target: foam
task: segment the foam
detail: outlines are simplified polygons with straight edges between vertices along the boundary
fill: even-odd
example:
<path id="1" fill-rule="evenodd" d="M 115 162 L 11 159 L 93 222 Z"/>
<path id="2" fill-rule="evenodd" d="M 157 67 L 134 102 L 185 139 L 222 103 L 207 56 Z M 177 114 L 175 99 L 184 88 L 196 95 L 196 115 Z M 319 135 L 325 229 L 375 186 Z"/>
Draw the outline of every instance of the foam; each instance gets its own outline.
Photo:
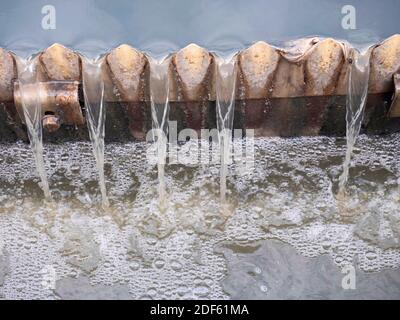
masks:
<path id="1" fill-rule="evenodd" d="M 222 243 L 238 244 L 246 249 L 266 239 L 283 241 L 307 259 L 324 255 L 338 268 L 352 263 L 363 272 L 379 273 L 398 268 L 400 264 L 399 168 L 400 139 L 398 134 L 384 137 L 359 136 L 351 166 L 347 200 L 340 205 L 335 197 L 345 146 L 345 140 L 325 137 L 288 139 L 274 138 L 255 139 L 255 166 L 251 174 L 243 175 L 235 169 L 236 163 L 230 165 L 227 180 L 227 194 L 228 210 L 219 211 L 219 168 L 218 164 L 185 166 L 181 165 L 166 165 L 165 175 L 169 204 L 165 213 L 158 212 L 157 179 L 156 167 L 146 163 L 146 144 L 140 143 L 105 145 L 105 177 L 111 208 L 105 212 L 101 207 L 101 195 L 98 188 L 96 166 L 89 143 L 71 143 L 44 146 L 45 167 L 55 202 L 43 202 L 29 146 L 21 143 L 0 145 L 0 237 L 4 245 L 0 259 L 0 278 L 4 277 L 4 284 L 0 288 L 0 296 L 7 298 L 33 298 L 55 299 L 61 296 L 56 292 L 70 292 L 71 287 L 87 286 L 87 281 L 77 281 L 73 279 L 86 279 L 94 286 L 113 286 L 117 296 L 128 291 L 132 298 L 163 298 L 224 299 L 238 294 L 225 289 L 222 281 L 236 270 L 229 269 L 233 260 L 216 249 Z M 56 275 L 56 290 L 43 285 L 44 273 L 53 267 Z M 271 285 L 266 283 L 262 285 L 267 293 Z"/>

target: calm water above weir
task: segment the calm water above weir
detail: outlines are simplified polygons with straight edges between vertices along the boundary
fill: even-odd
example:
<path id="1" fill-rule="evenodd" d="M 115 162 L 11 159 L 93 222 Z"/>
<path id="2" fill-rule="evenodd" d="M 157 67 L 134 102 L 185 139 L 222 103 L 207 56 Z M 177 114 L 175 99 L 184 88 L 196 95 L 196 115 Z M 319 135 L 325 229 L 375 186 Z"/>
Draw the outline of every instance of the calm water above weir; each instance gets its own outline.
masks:
<path id="1" fill-rule="evenodd" d="M 378 42 L 391 35 L 399 32 L 398 13 L 400 9 L 400 2 L 396 0 L 354 0 L 350 1 L 338 0 L 256 0 L 251 2 L 244 0 L 204 0 L 193 3 L 185 0 L 157 1 L 121 0 L 117 3 L 104 0 L 53 0 L 51 4 L 56 8 L 57 16 L 56 30 L 44 30 L 41 25 L 42 15 L 42 7 L 48 3 L 37 1 L 17 0 L 0 4 L 1 10 L 0 46 L 16 52 L 22 56 L 28 56 L 57 42 L 86 54 L 96 56 L 100 52 L 104 52 L 123 43 L 127 43 L 138 49 L 146 51 L 155 44 L 171 49 L 182 48 L 192 42 L 214 51 L 238 50 L 260 40 L 278 45 L 285 41 L 306 36 L 318 35 L 338 38 L 354 42 Z M 351 4 L 357 9 L 356 30 L 342 28 L 342 7 Z"/>
<path id="2" fill-rule="evenodd" d="M 333 138 L 255 139 L 254 170 L 244 175 L 237 160 L 228 167 L 226 200 L 230 207 L 223 216 L 219 209 L 219 165 L 165 165 L 168 209 L 161 214 L 158 208 L 157 167 L 147 164 L 145 143 L 105 145 L 105 176 L 110 205 L 106 210 L 101 208 L 101 194 L 98 187 L 98 175 L 90 143 L 68 143 L 61 145 L 45 145 L 44 152 L 45 165 L 54 202 L 44 202 L 28 144 L 1 145 L 0 162 L 0 296 L 4 298 L 122 298 L 300 298 L 352 298 L 356 297 L 399 298 L 400 232 L 399 197 L 400 155 L 399 134 L 384 137 L 360 137 L 354 151 L 348 186 L 348 211 L 342 216 L 335 198 L 345 150 L 345 139 Z M 356 267 L 357 290 L 342 290 L 342 268 L 351 264 Z"/>

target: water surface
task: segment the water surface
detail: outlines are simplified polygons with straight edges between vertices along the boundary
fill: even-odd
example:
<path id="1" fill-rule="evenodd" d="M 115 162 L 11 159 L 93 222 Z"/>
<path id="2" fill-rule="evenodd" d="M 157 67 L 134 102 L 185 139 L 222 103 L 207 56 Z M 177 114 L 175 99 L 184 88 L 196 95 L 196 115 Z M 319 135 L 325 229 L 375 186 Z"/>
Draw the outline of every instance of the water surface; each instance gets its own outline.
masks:
<path id="1" fill-rule="evenodd" d="M 399 134 L 382 137 L 360 136 L 353 158 L 348 187 L 349 198 L 347 216 L 341 215 L 335 195 L 345 150 L 345 140 L 325 137 L 287 139 L 275 138 L 255 140 L 254 170 L 246 174 L 237 169 L 237 161 L 230 165 L 227 178 L 227 201 L 230 209 L 222 215 L 219 209 L 219 165 L 165 165 L 165 176 L 170 205 L 162 214 L 158 208 L 157 167 L 147 164 L 144 143 L 105 145 L 105 171 L 110 208 L 102 209 L 96 168 L 90 143 L 71 143 L 44 146 L 45 162 L 54 201 L 50 204 L 41 201 L 42 193 L 38 185 L 29 146 L 23 143 L 0 145 L 0 224 L 2 247 L 0 258 L 0 294 L 5 298 L 113 297 L 144 298 L 294 298 L 399 298 L 400 234 L 399 195 Z M 341 288 L 342 268 L 352 264 L 357 270 L 357 289 L 350 292 Z M 46 284 L 55 275 L 55 288 Z M 80 296 L 76 296 L 77 289 L 81 290 Z M 299 265 L 297 272 L 292 265 Z"/>

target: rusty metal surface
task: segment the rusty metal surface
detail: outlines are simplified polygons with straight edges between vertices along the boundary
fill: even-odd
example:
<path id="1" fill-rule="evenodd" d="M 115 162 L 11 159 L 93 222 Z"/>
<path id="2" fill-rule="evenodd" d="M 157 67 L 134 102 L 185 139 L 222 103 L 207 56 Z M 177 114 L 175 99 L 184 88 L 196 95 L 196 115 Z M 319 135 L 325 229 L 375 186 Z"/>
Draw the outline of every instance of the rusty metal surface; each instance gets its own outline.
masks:
<path id="1" fill-rule="evenodd" d="M 78 54 L 67 48 L 59 44 L 54 44 L 48 48 L 42 53 L 40 54 L 39 59 L 41 63 L 43 71 L 47 80 L 59 80 L 80 81 L 81 77 L 80 58 Z"/>
<path id="2" fill-rule="evenodd" d="M 57 131 L 60 127 L 61 125 L 60 120 L 57 116 L 49 114 L 45 115 L 44 114 L 42 121 L 43 128 L 49 132 L 53 132 Z"/>
<path id="3" fill-rule="evenodd" d="M 390 109 L 389 116 L 393 118 L 397 118 L 400 117 L 400 69 L 394 76 L 394 90 L 392 102 Z"/>
<path id="4" fill-rule="evenodd" d="M 242 52 L 239 56 L 238 62 L 239 66 L 239 75 L 241 83 L 244 87 L 243 89 L 245 98 L 252 99 L 257 99 L 269 97 L 273 91 L 272 85 L 277 68 L 281 58 L 277 50 L 273 48 L 264 42 L 258 42 Z"/>
<path id="5" fill-rule="evenodd" d="M 310 38 L 297 41 L 292 49 L 279 49 L 261 41 L 242 51 L 238 56 L 241 74 L 246 93 L 246 98 L 253 99 L 268 97 L 282 98 L 302 96 L 339 95 L 346 94 L 346 82 L 348 67 L 347 58 L 352 49 L 348 45 L 333 39 Z M 107 56 L 106 80 L 110 81 L 117 90 L 108 96 L 108 101 L 123 100 L 129 102 L 146 100 L 145 93 L 148 80 L 146 74 L 148 62 L 145 54 L 125 44 L 112 50 Z M 208 99 L 214 100 L 213 77 L 209 77 L 213 62 L 213 56 L 204 48 L 191 44 L 174 54 L 172 60 L 175 82 L 182 90 L 183 99 L 190 101 L 198 100 L 205 85 L 209 85 Z M 371 62 L 370 93 L 383 93 L 393 90 L 392 76 L 400 67 L 400 35 L 394 35 L 376 46 L 372 53 Z M 66 80 L 81 81 L 81 64 L 79 54 L 59 44 L 54 44 L 39 54 L 41 81 L 52 80 Z M 16 78 L 13 59 L 7 51 L 0 49 L 0 100 L 11 99 L 12 80 Z M 171 95 L 171 101 L 183 101 L 176 92 Z"/>
<path id="6" fill-rule="evenodd" d="M 22 101 L 21 88 L 22 84 L 17 80 L 14 84 L 14 96 L 15 106 L 22 120 L 24 117 L 22 106 L 23 101 L 27 107 L 35 107 L 36 103 L 40 103 L 42 111 L 42 117 L 49 114 L 57 116 L 60 122 L 69 125 L 83 125 L 85 121 L 79 101 L 79 82 L 75 81 L 60 81 L 38 82 L 34 84 L 24 84 L 24 98 Z"/>
<path id="7" fill-rule="evenodd" d="M 369 93 L 380 93 L 389 92 L 393 91 L 393 77 L 394 73 L 400 69 L 400 33 L 391 37 L 384 41 L 380 44 L 372 51 L 371 62 L 371 69 L 369 87 Z"/>
<path id="8" fill-rule="evenodd" d="M 201 101 L 209 98 L 210 92 L 210 86 L 213 73 L 213 56 L 206 50 L 194 44 L 190 44 L 175 54 L 172 58 L 172 63 L 174 67 L 175 75 L 175 79 L 180 94 L 176 94 L 176 100 L 183 101 Z"/>
<path id="9" fill-rule="evenodd" d="M 0 48 L 0 102 L 7 102 L 13 100 L 13 82 L 16 77 L 16 69 L 14 60 L 11 54 L 4 49 Z"/>
<path id="10" fill-rule="evenodd" d="M 107 55 L 106 60 L 108 69 L 105 76 L 110 78 L 116 90 L 113 92 L 117 99 L 116 101 L 135 102 L 140 101 L 144 101 L 145 91 L 145 74 L 148 63 L 147 59 L 144 54 L 127 45 L 122 45 L 113 50 Z M 109 94 L 108 101 L 113 99 L 112 94 Z"/>
<path id="11" fill-rule="evenodd" d="M 171 60 L 173 68 L 173 83 L 170 95 L 171 99 L 180 103 L 181 108 L 181 112 L 179 120 L 183 123 L 184 127 L 196 130 L 198 134 L 203 127 L 204 129 L 207 118 L 207 106 L 211 97 L 215 95 L 214 92 L 213 80 L 215 71 L 214 58 L 207 50 L 194 44 L 190 44 L 176 53 Z"/>
<path id="12" fill-rule="evenodd" d="M 295 41 L 286 49 L 277 48 L 261 41 L 240 52 L 237 56 L 238 76 L 236 97 L 237 105 L 235 125 L 245 128 L 255 127 L 257 135 L 312 135 L 323 134 L 328 126 L 327 121 L 343 123 L 344 115 L 342 111 L 345 107 L 344 98 L 347 93 L 347 84 L 353 49 L 349 45 L 334 39 L 307 38 Z M 121 130 L 127 131 L 132 138 L 142 140 L 149 125 L 149 62 L 145 54 L 128 45 L 122 45 L 107 53 L 102 75 L 105 86 L 105 99 L 109 106 L 107 123 L 111 134 L 122 136 Z M 170 86 L 171 116 L 177 120 L 180 126 L 197 130 L 208 127 L 213 123 L 211 110 L 215 100 L 215 57 L 208 51 L 193 43 L 171 55 L 169 72 Z M 81 59 L 79 54 L 59 44 L 54 44 L 38 55 L 37 78 L 41 82 L 27 89 L 27 95 L 33 98 L 38 90 L 42 107 L 45 127 L 52 131 L 64 126 L 81 126 L 85 124 L 82 109 L 79 101 L 82 91 L 79 85 L 81 81 Z M 376 45 L 372 52 L 368 102 L 370 114 L 381 117 L 400 117 L 398 76 L 393 76 L 400 68 L 400 35 L 395 35 Z M 16 64 L 12 55 L 0 48 L 0 102 L 7 102 L 8 115 L 13 108 L 21 115 L 21 101 L 16 72 Z M 386 120 L 381 118 L 377 123 L 385 124 Z M 373 123 L 369 121 L 366 127 Z"/>

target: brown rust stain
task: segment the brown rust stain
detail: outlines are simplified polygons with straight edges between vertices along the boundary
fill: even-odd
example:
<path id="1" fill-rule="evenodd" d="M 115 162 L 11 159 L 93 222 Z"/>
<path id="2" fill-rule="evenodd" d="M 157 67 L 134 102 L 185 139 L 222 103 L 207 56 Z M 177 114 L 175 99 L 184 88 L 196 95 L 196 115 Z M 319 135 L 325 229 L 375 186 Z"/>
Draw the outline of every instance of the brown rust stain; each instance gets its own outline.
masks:
<path id="1" fill-rule="evenodd" d="M 276 49 L 271 47 L 267 43 L 260 41 L 250 47 L 239 54 L 238 64 L 242 85 L 245 85 L 245 97 L 248 99 L 259 99 L 271 96 L 272 90 L 271 90 L 273 79 L 279 63 L 280 55 Z"/>
<path id="2" fill-rule="evenodd" d="M 191 44 L 176 53 L 172 58 L 173 78 L 172 95 L 178 101 L 182 101 L 180 109 L 183 115 L 183 119 L 185 127 L 197 130 L 200 134 L 200 129 L 204 128 L 206 120 L 208 102 L 211 96 L 214 61 L 213 56 L 205 49 L 195 44 Z"/>
<path id="3" fill-rule="evenodd" d="M 148 61 L 144 54 L 129 46 L 130 45 L 123 44 L 109 53 L 106 59 L 112 80 L 118 91 L 119 99 L 128 102 L 144 101 L 144 96 L 143 79 Z"/>
<path id="4" fill-rule="evenodd" d="M 381 93 L 390 92 L 394 90 L 393 81 L 393 77 L 394 73 L 400 69 L 400 33 L 385 40 L 372 51 L 371 62 L 371 71 L 369 85 L 369 93 Z"/>
<path id="5" fill-rule="evenodd" d="M 281 59 L 277 69 L 273 83 L 272 97 L 275 98 L 296 97 L 303 96 L 305 88 L 304 63 L 300 62 L 293 63 L 284 59 Z"/>
<path id="6" fill-rule="evenodd" d="M 1 48 L 0 49 L 0 101 L 3 102 L 13 101 L 13 82 L 16 77 L 16 68 L 14 60 L 11 54 L 7 51 Z"/>
<path id="7" fill-rule="evenodd" d="M 394 80 L 394 90 L 391 107 L 390 106 L 389 115 L 390 117 L 395 118 L 400 117 L 400 68 L 399 71 L 393 76 Z"/>
<path id="8" fill-rule="evenodd" d="M 51 46 L 41 53 L 39 58 L 44 71 L 49 81 L 50 80 L 58 80 L 79 81 L 81 80 L 80 63 L 80 57 L 74 52 L 70 49 L 56 43 Z"/>
<path id="9" fill-rule="evenodd" d="M 79 102 L 78 89 L 79 91 L 79 82 L 75 81 L 52 81 L 48 82 L 39 82 L 35 84 L 23 84 L 25 92 L 24 93 L 25 99 L 31 99 L 33 103 L 28 103 L 28 105 L 35 105 L 35 102 L 39 97 L 42 110 L 42 117 L 47 114 L 51 114 L 57 116 L 62 123 L 70 125 L 83 125 L 85 122 Z M 24 119 L 24 114 L 22 108 L 20 85 L 19 81 L 14 82 L 14 96 L 15 106 L 21 118 Z"/>
<path id="10" fill-rule="evenodd" d="M 328 38 L 316 44 L 310 53 L 306 61 L 305 74 L 306 83 L 305 96 L 321 96 L 334 94 L 338 78 L 344 62 L 344 53 L 341 44 L 333 39 Z"/>
<path id="11" fill-rule="evenodd" d="M 211 68 L 213 61 L 212 55 L 204 49 L 194 44 L 190 44 L 175 54 L 172 58 L 172 63 L 175 70 L 176 81 L 178 82 L 177 86 L 183 98 L 187 101 L 201 101 L 208 97 L 210 88 L 209 84 Z M 180 94 L 177 94 L 179 100 L 179 98 Z"/>

